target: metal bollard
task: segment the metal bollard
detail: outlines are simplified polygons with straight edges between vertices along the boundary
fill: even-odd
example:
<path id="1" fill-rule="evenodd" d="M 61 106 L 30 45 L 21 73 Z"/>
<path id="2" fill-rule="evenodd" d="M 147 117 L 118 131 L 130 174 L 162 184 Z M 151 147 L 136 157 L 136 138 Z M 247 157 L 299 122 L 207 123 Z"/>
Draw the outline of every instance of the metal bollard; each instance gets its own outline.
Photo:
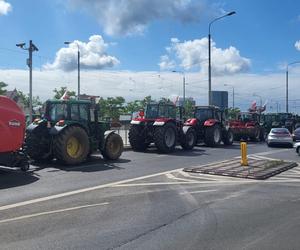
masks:
<path id="1" fill-rule="evenodd" d="M 248 166 L 247 151 L 247 144 L 246 142 L 242 142 L 240 143 L 241 147 L 241 165 L 244 166 Z"/>

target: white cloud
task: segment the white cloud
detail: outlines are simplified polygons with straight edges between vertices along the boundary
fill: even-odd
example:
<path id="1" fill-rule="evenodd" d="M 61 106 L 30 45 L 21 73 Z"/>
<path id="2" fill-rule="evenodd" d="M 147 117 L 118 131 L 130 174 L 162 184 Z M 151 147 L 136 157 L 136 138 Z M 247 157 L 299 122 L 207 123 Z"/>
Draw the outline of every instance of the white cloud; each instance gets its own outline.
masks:
<path id="1" fill-rule="evenodd" d="M 94 15 L 103 27 L 106 34 L 113 35 L 126 35 L 136 33 L 142 33 L 146 28 L 150 22 L 160 19 L 171 19 L 182 22 L 190 22 L 197 21 L 204 15 L 208 15 L 216 11 L 216 7 L 206 4 L 207 0 L 104 0 L 69 0 L 68 3 L 74 9 L 78 9 L 83 10 Z"/>
<path id="2" fill-rule="evenodd" d="M 7 2 L 4 0 L 0 0 L 0 15 L 7 15 L 9 11 L 10 12 L 12 9 L 12 8 L 11 4 Z"/>
<path id="3" fill-rule="evenodd" d="M 182 96 L 182 75 L 170 72 L 153 72 L 115 71 L 81 71 L 81 93 L 97 95 L 105 97 L 114 96 L 123 96 L 127 101 L 131 101 L 135 99 L 140 99 L 148 95 L 150 95 L 156 99 L 161 97 Z M 235 88 L 235 104 L 243 110 L 247 109 L 253 100 L 260 101 L 258 97 L 253 96 L 254 92 L 262 96 L 263 101 L 268 100 L 268 112 L 276 110 L 277 101 L 282 112 L 285 108 L 285 92 L 284 71 L 279 73 L 257 74 L 241 74 L 222 76 L 214 76 L 212 80 L 212 90 L 225 90 L 229 91 L 229 103 L 232 104 L 231 87 L 225 87 L 224 83 L 233 85 Z M 69 90 L 77 90 L 77 76 L 76 72 L 64 72 L 59 70 L 47 71 L 33 70 L 33 95 L 39 95 L 44 100 L 53 97 L 52 89 L 67 86 Z M 199 72 L 190 73 L 186 72 L 186 97 L 194 97 L 198 105 L 207 105 L 208 83 L 206 74 Z M 28 70 L 12 70 L 0 70 L 0 79 L 8 84 L 10 90 L 16 88 L 28 94 Z M 290 108 L 292 112 L 297 110 L 300 114 L 300 103 L 298 95 L 298 85 L 300 78 L 300 68 L 295 65 L 293 73 L 289 77 L 289 90 Z"/>
<path id="4" fill-rule="evenodd" d="M 175 59 L 180 66 L 187 70 L 196 67 L 200 66 L 201 72 L 207 72 L 208 62 L 208 39 L 206 38 L 192 40 L 181 42 L 176 38 L 171 38 L 171 45 L 168 47 L 166 49 L 168 55 L 161 57 L 161 61 L 159 65 L 164 66 L 167 57 L 168 61 L 173 61 L 169 58 L 174 58 L 173 63 Z M 236 48 L 231 46 L 225 49 L 217 48 L 215 43 L 212 40 L 211 46 L 212 70 L 215 75 L 219 75 L 234 74 L 238 73 L 245 72 L 250 68 L 251 63 L 250 59 L 240 56 L 240 52 Z M 165 68 L 161 67 L 162 71 Z"/>
<path id="5" fill-rule="evenodd" d="M 159 65 L 161 70 L 170 70 L 175 68 L 176 64 L 174 60 L 170 60 L 169 56 L 168 55 L 164 55 L 162 56 L 161 56 Z"/>
<path id="6" fill-rule="evenodd" d="M 71 71 L 77 69 L 77 52 L 79 47 L 80 53 L 80 65 L 82 69 L 101 69 L 114 66 L 119 64 L 119 60 L 115 57 L 111 56 L 106 53 L 109 44 L 105 43 L 101 35 L 94 35 L 89 38 L 89 42 L 85 43 L 77 40 L 74 41 L 65 48 L 61 48 L 56 54 L 56 57 L 53 63 L 48 63 L 44 65 L 44 69 L 50 70 L 59 69 L 65 71 Z"/>
<path id="7" fill-rule="evenodd" d="M 300 50 L 300 40 L 298 41 L 296 41 L 295 43 L 295 47 L 299 52 Z"/>

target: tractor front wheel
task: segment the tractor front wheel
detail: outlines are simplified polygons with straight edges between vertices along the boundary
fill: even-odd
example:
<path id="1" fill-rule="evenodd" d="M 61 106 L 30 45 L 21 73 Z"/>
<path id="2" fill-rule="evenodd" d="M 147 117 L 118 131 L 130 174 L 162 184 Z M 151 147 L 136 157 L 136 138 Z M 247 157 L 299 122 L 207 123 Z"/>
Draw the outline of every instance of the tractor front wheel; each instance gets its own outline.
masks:
<path id="1" fill-rule="evenodd" d="M 90 150 L 90 148 L 88 136 L 84 129 L 76 126 L 72 126 L 65 129 L 59 134 L 55 137 L 53 145 L 54 154 L 57 160 L 62 162 L 62 163 L 67 165 L 78 164 L 82 163 L 87 157 Z"/>
<path id="2" fill-rule="evenodd" d="M 169 153 L 173 151 L 174 151 L 176 145 L 177 139 L 176 127 L 175 126 L 173 123 L 168 123 L 163 126 L 159 126 L 155 128 L 154 137 L 154 141 L 157 148 L 159 152 L 164 153 Z"/>
<path id="3" fill-rule="evenodd" d="M 221 139 L 221 129 L 219 125 L 215 125 L 211 127 L 207 127 L 205 133 L 205 144 L 210 147 L 215 147 L 219 145 L 220 145 Z"/>
<path id="4" fill-rule="evenodd" d="M 104 151 L 103 149 L 102 154 L 105 159 L 111 160 L 115 160 L 118 159 L 121 155 L 123 151 L 124 146 L 123 145 L 123 141 L 120 135 L 113 133 L 111 133 L 106 139 Z"/>
<path id="5" fill-rule="evenodd" d="M 195 146 L 197 139 L 196 133 L 195 129 L 191 127 L 187 130 L 186 134 L 184 134 L 182 139 L 181 141 L 181 145 L 183 149 L 187 150 L 191 150 Z"/>
<path id="6" fill-rule="evenodd" d="M 147 148 L 149 144 L 148 145 L 145 141 L 145 137 L 143 134 L 143 132 L 144 126 L 138 125 L 131 125 L 129 132 L 129 141 L 131 146 L 134 151 L 145 151 Z"/>
<path id="7" fill-rule="evenodd" d="M 52 158 L 50 150 L 50 140 L 52 140 L 41 133 L 37 133 L 33 132 L 28 132 L 26 133 L 25 142 L 25 150 L 27 154 L 28 154 L 30 158 L 36 161 L 51 160 Z"/>
<path id="8" fill-rule="evenodd" d="M 232 145 L 234 140 L 233 132 L 232 132 L 230 128 L 229 130 L 224 132 L 224 137 L 223 141 L 225 145 Z"/>

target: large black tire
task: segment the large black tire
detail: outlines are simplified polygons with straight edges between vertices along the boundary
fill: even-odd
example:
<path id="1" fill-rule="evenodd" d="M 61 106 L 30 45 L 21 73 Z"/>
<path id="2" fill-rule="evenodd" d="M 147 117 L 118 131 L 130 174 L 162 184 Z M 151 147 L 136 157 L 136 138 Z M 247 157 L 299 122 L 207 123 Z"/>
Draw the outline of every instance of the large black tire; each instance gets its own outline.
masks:
<path id="1" fill-rule="evenodd" d="M 185 150 L 192 150 L 195 145 L 197 141 L 197 137 L 195 129 L 192 127 L 191 126 L 183 136 L 182 134 L 181 143 L 181 147 Z"/>
<path id="2" fill-rule="evenodd" d="M 155 128 L 154 137 L 154 141 L 157 148 L 159 152 L 164 153 L 169 153 L 175 150 L 175 148 L 177 140 L 177 134 L 175 125 L 172 123 L 168 123 L 163 126 L 159 126 Z"/>
<path id="3" fill-rule="evenodd" d="M 264 128 L 262 126 L 260 129 L 260 135 L 259 140 L 262 142 L 266 141 L 265 140 L 265 135 L 266 133 Z"/>
<path id="4" fill-rule="evenodd" d="M 143 131 L 144 127 L 139 125 L 131 125 L 130 129 L 129 130 L 129 141 L 131 146 L 134 151 L 145 151 L 147 148 L 149 144 L 145 142 L 145 136 L 143 135 Z"/>
<path id="5" fill-rule="evenodd" d="M 255 130 L 253 135 L 249 136 L 250 140 L 254 142 L 260 141 L 261 135 L 260 136 L 261 130 L 258 126 L 255 126 Z"/>
<path id="6" fill-rule="evenodd" d="M 106 159 L 110 160 L 114 160 L 118 159 L 121 155 L 123 151 L 124 146 L 123 145 L 123 141 L 120 135 L 114 133 L 110 133 L 106 139 L 104 149 L 102 152 L 103 157 Z"/>
<path id="7" fill-rule="evenodd" d="M 221 134 L 221 130 L 220 126 L 216 124 L 217 125 L 211 126 L 213 127 L 208 127 L 206 128 L 204 141 L 207 146 L 211 147 L 215 147 L 219 145 L 220 145 L 222 137 Z"/>
<path id="8" fill-rule="evenodd" d="M 234 138 L 233 133 L 231 129 L 227 130 L 229 131 L 224 131 L 223 139 L 224 145 L 232 145 L 234 140 Z"/>
<path id="9" fill-rule="evenodd" d="M 48 135 L 40 133 L 35 133 L 34 131 L 32 132 L 28 132 L 26 133 L 25 142 L 25 147 L 24 147 L 26 152 L 29 156 L 32 159 L 36 161 L 51 160 L 52 156 L 50 151 L 50 147 L 51 139 Z M 47 131 L 44 132 L 47 133 Z"/>
<path id="10" fill-rule="evenodd" d="M 86 160 L 89 153 L 90 149 L 89 139 L 87 134 L 83 128 L 75 126 L 71 126 L 66 128 L 54 138 L 53 147 L 54 154 L 57 160 L 67 165 L 74 165 L 79 164 Z"/>

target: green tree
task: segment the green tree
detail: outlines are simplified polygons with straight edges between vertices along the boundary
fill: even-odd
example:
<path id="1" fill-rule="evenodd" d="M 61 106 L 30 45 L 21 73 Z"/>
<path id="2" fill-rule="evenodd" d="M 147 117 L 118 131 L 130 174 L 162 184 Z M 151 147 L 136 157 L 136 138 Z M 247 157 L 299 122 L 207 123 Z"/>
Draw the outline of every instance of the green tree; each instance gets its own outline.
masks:
<path id="1" fill-rule="evenodd" d="M 184 108 L 185 112 L 184 110 L 185 115 L 183 115 L 187 118 L 193 117 L 194 109 L 194 105 L 192 101 L 188 99 L 186 99 L 185 102 Z"/>
<path id="2" fill-rule="evenodd" d="M 125 108 L 125 100 L 124 98 L 119 96 L 120 97 L 109 97 L 105 99 L 101 97 L 99 101 L 100 109 L 100 116 L 103 117 L 108 117 L 114 119 L 112 120 L 119 119 L 120 114 L 121 114 L 124 112 Z"/>
<path id="3" fill-rule="evenodd" d="M 240 109 L 238 108 L 228 108 L 226 111 L 228 118 L 229 119 L 236 119 L 237 116 L 239 112 L 240 114 Z"/>
<path id="4" fill-rule="evenodd" d="M 141 100 L 137 100 L 127 103 L 125 111 L 127 112 L 125 113 L 128 113 L 133 114 L 131 113 L 136 112 L 143 108 L 144 108 L 143 104 Z"/>
<path id="5" fill-rule="evenodd" d="M 55 95 L 54 94 L 54 99 L 59 99 L 63 96 L 66 91 L 68 96 L 76 96 L 76 92 L 74 91 L 67 91 L 67 89 L 67 87 L 60 87 L 60 89 L 56 89 L 56 87 L 53 91 Z"/>
<path id="6" fill-rule="evenodd" d="M 1 81 L 0 84 L 0 95 L 5 95 L 7 91 L 5 88 L 8 86 L 6 83 Z"/>

